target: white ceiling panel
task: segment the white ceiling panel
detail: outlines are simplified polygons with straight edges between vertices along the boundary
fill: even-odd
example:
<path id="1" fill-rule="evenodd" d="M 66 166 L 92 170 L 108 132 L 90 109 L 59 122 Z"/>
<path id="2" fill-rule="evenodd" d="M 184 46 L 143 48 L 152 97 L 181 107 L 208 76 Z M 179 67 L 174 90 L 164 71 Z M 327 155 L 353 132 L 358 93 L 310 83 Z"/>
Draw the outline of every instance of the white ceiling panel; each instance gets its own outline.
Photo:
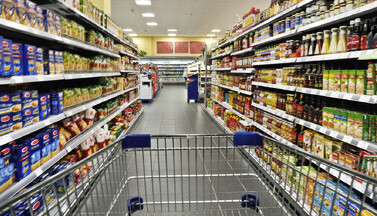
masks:
<path id="1" fill-rule="evenodd" d="M 210 33 L 212 29 L 220 29 L 223 31 L 215 34 L 219 36 L 223 35 L 225 31 L 229 29 L 252 7 L 263 9 L 267 8 L 270 4 L 270 0 L 182 0 L 151 0 L 152 6 L 140 6 L 136 5 L 135 0 L 112 0 L 112 6 L 111 11 L 113 20 L 119 25 L 124 28 L 131 28 L 140 36 L 167 36 L 169 27 L 177 29 L 177 36 L 205 36 Z M 141 13 L 155 13 L 155 18 L 148 18 L 142 17 Z M 146 22 L 157 22 L 159 26 L 147 26 Z"/>

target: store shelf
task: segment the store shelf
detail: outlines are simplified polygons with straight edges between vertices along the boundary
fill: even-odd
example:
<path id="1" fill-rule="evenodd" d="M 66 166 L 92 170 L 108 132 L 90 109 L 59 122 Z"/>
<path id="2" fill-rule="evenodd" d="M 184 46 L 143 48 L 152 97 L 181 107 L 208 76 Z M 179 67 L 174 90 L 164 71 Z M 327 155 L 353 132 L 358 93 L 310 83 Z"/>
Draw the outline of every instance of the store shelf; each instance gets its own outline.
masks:
<path id="1" fill-rule="evenodd" d="M 243 69 L 231 70 L 231 73 L 238 73 L 245 74 L 243 73 L 247 74 L 250 74 L 255 72 L 255 69 L 253 68 L 245 68 Z"/>
<path id="2" fill-rule="evenodd" d="M 232 52 L 231 55 L 231 56 L 235 56 L 240 55 L 251 52 L 252 50 L 253 52 L 253 47 L 251 47 L 249 48 L 237 51 Z"/>
<path id="3" fill-rule="evenodd" d="M 340 140 L 344 142 L 368 151 L 371 152 L 377 152 L 377 144 L 372 142 L 361 140 L 352 136 L 347 135 L 336 131 L 304 120 L 296 118 L 295 123 L 299 124 L 316 131 L 329 136 L 336 139 Z"/>
<path id="4" fill-rule="evenodd" d="M 160 75 L 183 75 L 183 73 L 160 73 Z"/>
<path id="5" fill-rule="evenodd" d="M 278 109 L 274 109 L 258 104 L 254 102 L 252 102 L 252 106 L 253 106 L 259 109 L 266 111 L 279 117 L 283 118 L 292 122 L 294 122 L 296 118 L 295 116 L 290 115 L 286 114 L 286 112 L 282 110 Z"/>
<path id="6" fill-rule="evenodd" d="M 233 133 L 225 124 L 223 120 L 219 117 L 214 115 L 213 111 L 211 109 L 207 108 L 205 108 L 205 110 L 209 115 L 212 119 L 214 119 L 215 122 L 229 134 L 233 134 Z"/>
<path id="7" fill-rule="evenodd" d="M 76 74 L 76 73 L 69 74 L 65 74 L 63 75 L 65 80 L 74 79 L 94 78 L 99 77 L 106 77 L 115 76 L 119 76 L 121 75 L 120 72 L 106 72 L 102 73 L 80 73 Z"/>
<path id="8" fill-rule="evenodd" d="M 129 73 L 133 74 L 137 74 L 141 71 L 127 70 L 122 70 L 119 72 L 124 73 Z"/>
<path id="9" fill-rule="evenodd" d="M 228 51 L 228 52 L 223 53 L 219 55 L 209 58 L 211 59 L 215 59 L 230 55 L 232 51 Z"/>
<path id="10" fill-rule="evenodd" d="M 68 5 L 72 2 L 70 1 L 63 2 L 63 0 L 43 0 L 38 4 L 40 5 L 44 8 L 50 9 L 61 15 L 65 16 L 76 21 L 85 25 L 89 25 L 90 26 L 96 30 L 106 34 L 107 35 L 111 37 L 117 42 L 129 47 L 135 50 L 135 51 L 139 51 L 134 46 L 127 43 L 121 39 L 115 34 L 111 32 L 107 29 L 94 21 L 79 11 L 75 9 L 74 9 Z"/>
<path id="11" fill-rule="evenodd" d="M 349 93 L 332 91 L 322 90 L 309 88 L 297 87 L 296 92 L 304 93 L 308 94 L 317 95 L 339 99 L 341 99 L 358 102 L 368 103 L 373 104 L 377 104 L 377 96 L 373 95 L 362 95 Z"/>
<path id="12" fill-rule="evenodd" d="M 103 119 L 97 122 L 92 126 L 78 135 L 73 138 L 66 143 L 66 147 L 59 152 L 59 153 L 35 170 L 31 172 L 28 176 L 20 181 L 15 183 L 10 187 L 0 194 L 0 203 L 1 203 L 8 199 L 12 197 L 20 191 L 45 172 L 52 166 L 84 141 L 88 138 L 96 131 L 110 121 L 117 115 L 134 102 L 140 98 L 138 96 L 137 98 L 128 103 L 127 103 L 120 107 L 115 111 L 110 114 Z"/>
<path id="13" fill-rule="evenodd" d="M 68 110 L 61 114 L 57 115 L 51 115 L 48 119 L 35 123 L 31 125 L 10 133 L 2 136 L 0 136 L 0 146 L 7 144 L 12 141 L 16 140 L 25 136 L 33 132 L 37 131 L 62 120 L 75 114 L 85 110 L 103 102 L 107 101 L 116 97 L 132 90 L 136 88 L 138 88 L 138 85 L 137 87 L 131 88 L 124 91 L 123 91 L 112 93 L 90 101 L 90 102 L 80 105 L 78 105 L 74 108 Z"/>
<path id="14" fill-rule="evenodd" d="M 238 87 L 233 86 L 233 87 L 228 86 L 220 84 L 218 84 L 213 82 L 209 84 L 220 86 L 219 87 L 231 90 L 240 93 L 238 94 L 252 95 L 252 92 L 250 91 L 243 90 Z"/>
<path id="15" fill-rule="evenodd" d="M 200 78 L 206 78 L 206 76 L 200 76 Z M 207 76 L 207 78 L 212 78 L 212 76 Z"/>
<path id="16" fill-rule="evenodd" d="M 289 86 L 273 84 L 260 82 L 253 81 L 252 84 L 253 85 L 258 86 L 271 88 L 284 90 L 291 91 L 295 91 L 296 89 L 296 87 L 294 86 Z"/>
<path id="17" fill-rule="evenodd" d="M 282 137 L 271 131 L 264 126 L 257 123 L 253 121 L 252 124 L 259 129 L 273 138 L 284 144 L 287 144 L 285 145 L 295 148 L 299 148 L 296 145 L 290 142 Z"/>
<path id="18" fill-rule="evenodd" d="M 273 60 L 269 61 L 253 62 L 253 66 L 268 65 L 280 64 L 284 64 L 295 63 L 296 62 L 296 58 L 289 58 L 289 59 Z"/>
<path id="19" fill-rule="evenodd" d="M 211 70 L 216 71 L 231 71 L 231 68 L 214 68 Z"/>
<path id="20" fill-rule="evenodd" d="M 231 111 L 243 119 L 247 122 L 249 122 L 249 123 L 253 121 L 251 119 L 247 117 L 235 110 L 227 103 L 218 101 L 218 100 L 213 98 L 212 96 L 211 98 L 212 100 L 221 105 L 227 109 Z"/>
<path id="21" fill-rule="evenodd" d="M 264 40 L 253 43 L 252 46 L 255 47 L 263 45 L 270 43 L 275 43 L 279 40 L 286 39 L 284 38 L 292 37 L 299 34 L 300 33 L 296 30 L 298 29 L 293 29 L 295 30 L 288 30 L 285 32 L 271 37 Z"/>
<path id="22" fill-rule="evenodd" d="M 136 56 L 135 56 L 132 54 L 125 52 L 121 50 L 120 52 L 119 50 L 120 55 L 122 55 L 130 57 L 136 60 L 141 60 Z"/>
<path id="23" fill-rule="evenodd" d="M 183 81 L 166 81 L 162 80 L 162 83 L 165 84 L 184 84 L 187 82 Z"/>
<path id="24" fill-rule="evenodd" d="M 227 41 L 211 49 L 210 52 L 212 52 L 219 48 L 225 47 L 226 46 L 234 42 L 236 40 L 231 39 Z"/>
<path id="25" fill-rule="evenodd" d="M 69 46 L 71 46 L 85 50 L 89 51 L 94 52 L 112 57 L 120 57 L 120 55 L 116 53 L 106 49 L 90 44 L 80 41 L 72 39 L 66 38 L 67 37 L 62 37 L 62 44 Z"/>

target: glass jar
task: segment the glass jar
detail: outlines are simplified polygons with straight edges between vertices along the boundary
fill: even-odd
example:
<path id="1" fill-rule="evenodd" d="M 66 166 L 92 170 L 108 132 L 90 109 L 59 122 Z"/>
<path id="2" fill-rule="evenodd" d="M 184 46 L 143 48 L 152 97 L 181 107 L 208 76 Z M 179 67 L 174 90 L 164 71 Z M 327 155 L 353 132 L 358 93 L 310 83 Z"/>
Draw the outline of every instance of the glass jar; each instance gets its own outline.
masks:
<path id="1" fill-rule="evenodd" d="M 346 12 L 346 3 L 341 3 L 340 6 L 340 13 L 342 13 Z"/>
<path id="2" fill-rule="evenodd" d="M 290 29 L 291 27 L 291 20 L 288 16 L 285 20 L 285 27 L 286 29 Z"/>
<path id="3" fill-rule="evenodd" d="M 354 0 L 353 7 L 353 8 L 357 8 L 360 7 L 360 0 Z"/>
<path id="4" fill-rule="evenodd" d="M 337 52 L 338 38 L 338 32 L 339 32 L 338 28 L 332 28 L 331 30 L 332 34 L 331 35 L 331 39 L 329 51 L 328 53 L 330 54 L 335 53 Z"/>
<path id="5" fill-rule="evenodd" d="M 335 7 L 334 8 L 334 16 L 338 15 L 339 13 L 340 15 L 340 6 L 339 5 Z"/>
<path id="6" fill-rule="evenodd" d="M 339 4 L 339 0 L 334 0 L 334 6 L 338 6 Z"/>
<path id="7" fill-rule="evenodd" d="M 290 27 L 291 30 L 295 29 L 296 23 L 295 19 L 295 15 L 292 15 L 291 18 L 291 22 L 290 20 L 291 24 L 291 29 Z"/>
<path id="8" fill-rule="evenodd" d="M 315 55 L 321 55 L 322 51 L 321 52 L 323 45 L 323 32 L 317 32 L 317 36 L 316 47 L 314 54 Z"/>
<path id="9" fill-rule="evenodd" d="M 331 17 L 335 16 L 334 9 L 335 8 L 331 8 L 329 12 L 329 17 Z"/>
<path id="10" fill-rule="evenodd" d="M 317 44 L 316 35 L 315 33 L 312 33 L 310 39 L 311 37 L 310 43 L 310 47 L 308 55 L 311 56 L 313 56 L 316 48 L 316 42 Z"/>
<path id="11" fill-rule="evenodd" d="M 320 12 L 325 12 L 327 9 L 327 5 L 325 3 L 321 3 L 320 6 Z"/>
<path id="12" fill-rule="evenodd" d="M 330 17 L 330 10 L 326 10 L 325 14 L 324 15 L 325 20 L 326 19 Z"/>

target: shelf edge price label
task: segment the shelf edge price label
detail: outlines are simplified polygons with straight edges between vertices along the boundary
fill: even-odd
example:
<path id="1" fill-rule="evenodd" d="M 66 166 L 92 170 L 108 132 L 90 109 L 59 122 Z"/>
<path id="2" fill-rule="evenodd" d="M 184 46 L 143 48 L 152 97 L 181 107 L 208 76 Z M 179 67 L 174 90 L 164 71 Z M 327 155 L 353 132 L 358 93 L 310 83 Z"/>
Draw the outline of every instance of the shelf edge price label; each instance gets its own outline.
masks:
<path id="1" fill-rule="evenodd" d="M 352 137 L 350 136 L 346 136 L 348 135 L 344 136 L 343 141 L 347 143 L 351 143 L 352 139 Z"/>
<path id="2" fill-rule="evenodd" d="M 361 102 L 369 102 L 369 98 L 370 100 L 369 96 L 363 95 L 361 95 L 359 99 Z"/>
<path id="3" fill-rule="evenodd" d="M 330 137 L 331 136 L 335 138 L 336 138 L 338 134 L 339 133 L 335 131 L 331 131 L 330 133 Z"/>
<path id="4" fill-rule="evenodd" d="M 40 166 L 39 169 L 38 167 L 35 171 L 36 176 L 39 176 L 43 174 L 43 172 Z"/>
<path id="5" fill-rule="evenodd" d="M 348 94 L 346 93 L 343 97 L 344 99 L 351 100 L 353 95 L 352 94 Z"/>
<path id="6" fill-rule="evenodd" d="M 364 141 L 359 141 L 357 145 L 357 147 L 362 148 L 360 149 L 365 149 L 365 151 L 368 147 L 369 145 L 370 144 Z"/>
<path id="7" fill-rule="evenodd" d="M 331 97 L 337 98 L 339 96 L 340 92 L 332 92 L 331 95 Z"/>
<path id="8" fill-rule="evenodd" d="M 326 128 L 322 127 L 321 126 L 319 130 L 320 132 L 325 134 L 326 132 Z"/>

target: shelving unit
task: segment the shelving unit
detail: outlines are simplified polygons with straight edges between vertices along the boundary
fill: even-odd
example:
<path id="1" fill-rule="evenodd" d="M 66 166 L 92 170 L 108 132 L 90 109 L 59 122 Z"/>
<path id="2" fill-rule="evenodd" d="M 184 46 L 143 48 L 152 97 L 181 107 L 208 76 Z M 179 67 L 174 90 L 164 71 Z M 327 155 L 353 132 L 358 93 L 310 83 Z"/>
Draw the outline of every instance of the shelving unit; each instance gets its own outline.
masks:
<path id="1" fill-rule="evenodd" d="M 173 64 L 157 64 L 157 65 L 159 69 L 159 73 L 161 80 L 163 84 L 185 84 L 185 78 L 184 76 L 187 65 L 183 64 L 175 64 L 171 63 Z"/>

